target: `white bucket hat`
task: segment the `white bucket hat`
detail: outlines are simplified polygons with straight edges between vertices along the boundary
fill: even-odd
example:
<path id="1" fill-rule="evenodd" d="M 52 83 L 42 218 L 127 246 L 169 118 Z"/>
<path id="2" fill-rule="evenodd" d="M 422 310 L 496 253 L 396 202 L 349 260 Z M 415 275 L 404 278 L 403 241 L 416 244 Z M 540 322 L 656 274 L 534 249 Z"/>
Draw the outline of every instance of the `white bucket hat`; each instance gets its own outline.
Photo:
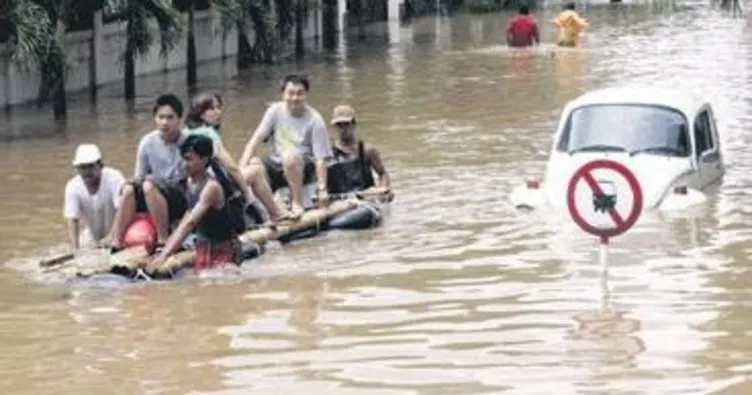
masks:
<path id="1" fill-rule="evenodd" d="M 101 160 L 101 153 L 99 149 L 96 145 L 92 144 L 82 144 L 77 147 L 74 158 L 73 162 L 73 166 L 78 166 L 88 164 L 92 164 L 96 162 Z"/>

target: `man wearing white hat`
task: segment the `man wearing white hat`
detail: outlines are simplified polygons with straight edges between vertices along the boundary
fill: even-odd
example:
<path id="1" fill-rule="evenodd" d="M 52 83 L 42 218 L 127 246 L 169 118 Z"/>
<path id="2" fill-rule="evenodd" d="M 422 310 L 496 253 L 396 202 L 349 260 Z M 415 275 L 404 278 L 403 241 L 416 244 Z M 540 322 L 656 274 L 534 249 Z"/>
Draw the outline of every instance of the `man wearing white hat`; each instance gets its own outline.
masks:
<path id="1" fill-rule="evenodd" d="M 64 214 L 71 246 L 75 249 L 80 248 L 80 219 L 84 220 L 93 241 L 97 246 L 105 243 L 112 227 L 113 221 L 119 201 L 120 192 L 125 180 L 121 172 L 115 169 L 103 166 L 101 154 L 99 148 L 93 144 L 82 144 L 77 147 L 72 165 L 76 168 L 78 175 L 69 180 L 65 189 Z"/>

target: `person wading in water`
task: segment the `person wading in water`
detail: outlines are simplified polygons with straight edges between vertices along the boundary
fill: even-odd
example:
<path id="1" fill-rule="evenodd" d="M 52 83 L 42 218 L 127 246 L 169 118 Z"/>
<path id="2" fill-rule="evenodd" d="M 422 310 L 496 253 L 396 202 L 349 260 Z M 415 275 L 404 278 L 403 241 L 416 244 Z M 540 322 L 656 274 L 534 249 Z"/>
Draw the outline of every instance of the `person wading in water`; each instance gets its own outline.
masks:
<path id="1" fill-rule="evenodd" d="M 92 240 L 96 246 L 102 246 L 109 242 L 108 238 L 120 199 L 120 191 L 125 183 L 125 179 L 121 172 L 113 168 L 104 166 L 99 148 L 93 144 L 82 144 L 77 147 L 73 164 L 79 174 L 70 179 L 65 187 L 64 212 L 70 242 L 72 249 L 77 250 L 80 246 L 80 222 L 83 218 Z"/>
<path id="2" fill-rule="evenodd" d="M 529 9 L 526 5 L 519 8 L 519 14 L 512 19 L 507 26 L 506 37 L 508 46 L 513 47 L 526 47 L 540 44 L 538 27 L 537 23 L 533 17 L 529 15 Z"/>
<path id="3" fill-rule="evenodd" d="M 570 2 L 564 6 L 564 10 L 557 15 L 553 22 L 559 29 L 557 40 L 557 45 L 565 47 L 575 47 L 579 45 L 582 32 L 588 25 L 585 19 L 581 18 L 577 12 L 575 11 L 576 7 L 574 3 Z"/>
<path id="4" fill-rule="evenodd" d="M 328 167 L 327 188 L 329 193 L 336 194 L 358 191 L 376 186 L 390 189 L 390 177 L 382 162 L 380 153 L 376 147 L 356 138 L 355 132 L 356 122 L 354 109 L 350 106 L 340 105 L 334 108 L 331 123 L 337 130 L 338 138 L 334 145 L 334 158 Z M 375 171 L 378 176 L 378 183 L 373 178 L 372 171 Z"/>

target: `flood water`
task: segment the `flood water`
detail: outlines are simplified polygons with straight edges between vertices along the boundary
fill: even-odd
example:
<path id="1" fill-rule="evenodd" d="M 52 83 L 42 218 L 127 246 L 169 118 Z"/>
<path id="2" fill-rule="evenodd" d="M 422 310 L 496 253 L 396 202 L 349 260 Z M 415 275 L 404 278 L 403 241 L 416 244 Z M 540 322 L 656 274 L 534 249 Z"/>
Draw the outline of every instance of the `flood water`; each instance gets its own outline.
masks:
<path id="1" fill-rule="evenodd" d="M 354 233 L 336 233 L 283 247 L 272 244 L 265 256 L 248 264 L 241 274 L 130 287 L 101 289 L 39 285 L 13 269 L 1 269 L 0 326 L 0 392 L 17 394 L 146 393 L 329 393 L 410 394 L 414 393 L 613 394 L 752 394 L 752 345 L 750 245 L 751 161 L 750 24 L 699 5 L 678 11 L 628 7 L 589 7 L 584 13 L 591 23 L 581 50 L 563 51 L 552 57 L 550 43 L 532 53 L 513 53 L 501 47 L 507 15 L 428 17 L 362 41 L 351 35 L 340 54 L 298 65 L 314 79 L 310 100 L 328 119 L 332 106 L 346 100 L 358 110 L 359 136 L 381 147 L 397 196 L 382 228 Z M 561 105 L 584 91 L 619 83 L 642 83 L 687 88 L 705 94 L 714 104 L 729 172 L 704 211 L 686 217 L 644 218 L 633 231 L 613 241 L 608 279 L 599 278 L 596 241 L 575 228 L 567 218 L 518 213 L 506 202 L 507 194 L 528 175 L 541 175 Z M 93 108 L 85 98 L 73 99 L 68 129 L 55 133 L 47 114 L 25 109 L 0 117 L 5 143 L 0 148 L 3 209 L 0 213 L 0 257 L 3 261 L 29 255 L 38 248 L 64 242 L 61 208 L 64 182 L 73 174 L 69 163 L 77 143 L 93 141 L 100 145 L 108 163 L 131 174 L 138 137 L 150 128 L 150 99 L 163 89 L 182 91 L 182 72 L 139 80 L 136 113 L 127 115 L 118 86 L 104 89 Z M 237 156 L 262 114 L 265 103 L 277 99 L 276 79 L 297 65 L 233 73 L 231 64 L 213 64 L 199 70 L 202 88 L 216 90 L 227 96 L 225 142 Z M 552 11 L 538 12 L 545 42 L 553 40 Z"/>

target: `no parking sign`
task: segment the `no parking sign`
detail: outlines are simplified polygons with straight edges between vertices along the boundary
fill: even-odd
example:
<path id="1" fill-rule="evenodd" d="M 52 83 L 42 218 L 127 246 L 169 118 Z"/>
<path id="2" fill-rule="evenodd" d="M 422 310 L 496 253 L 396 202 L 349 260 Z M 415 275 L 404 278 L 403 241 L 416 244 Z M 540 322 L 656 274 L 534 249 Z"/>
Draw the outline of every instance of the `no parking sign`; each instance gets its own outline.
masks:
<path id="1" fill-rule="evenodd" d="M 635 224 L 641 214 L 643 205 L 643 197 L 640 185 L 633 173 L 625 166 L 615 161 L 604 159 L 598 159 L 585 164 L 575 172 L 569 183 L 567 190 L 567 204 L 570 215 L 576 224 L 586 232 L 599 237 L 602 244 L 607 244 L 609 239 L 625 232 Z"/>

